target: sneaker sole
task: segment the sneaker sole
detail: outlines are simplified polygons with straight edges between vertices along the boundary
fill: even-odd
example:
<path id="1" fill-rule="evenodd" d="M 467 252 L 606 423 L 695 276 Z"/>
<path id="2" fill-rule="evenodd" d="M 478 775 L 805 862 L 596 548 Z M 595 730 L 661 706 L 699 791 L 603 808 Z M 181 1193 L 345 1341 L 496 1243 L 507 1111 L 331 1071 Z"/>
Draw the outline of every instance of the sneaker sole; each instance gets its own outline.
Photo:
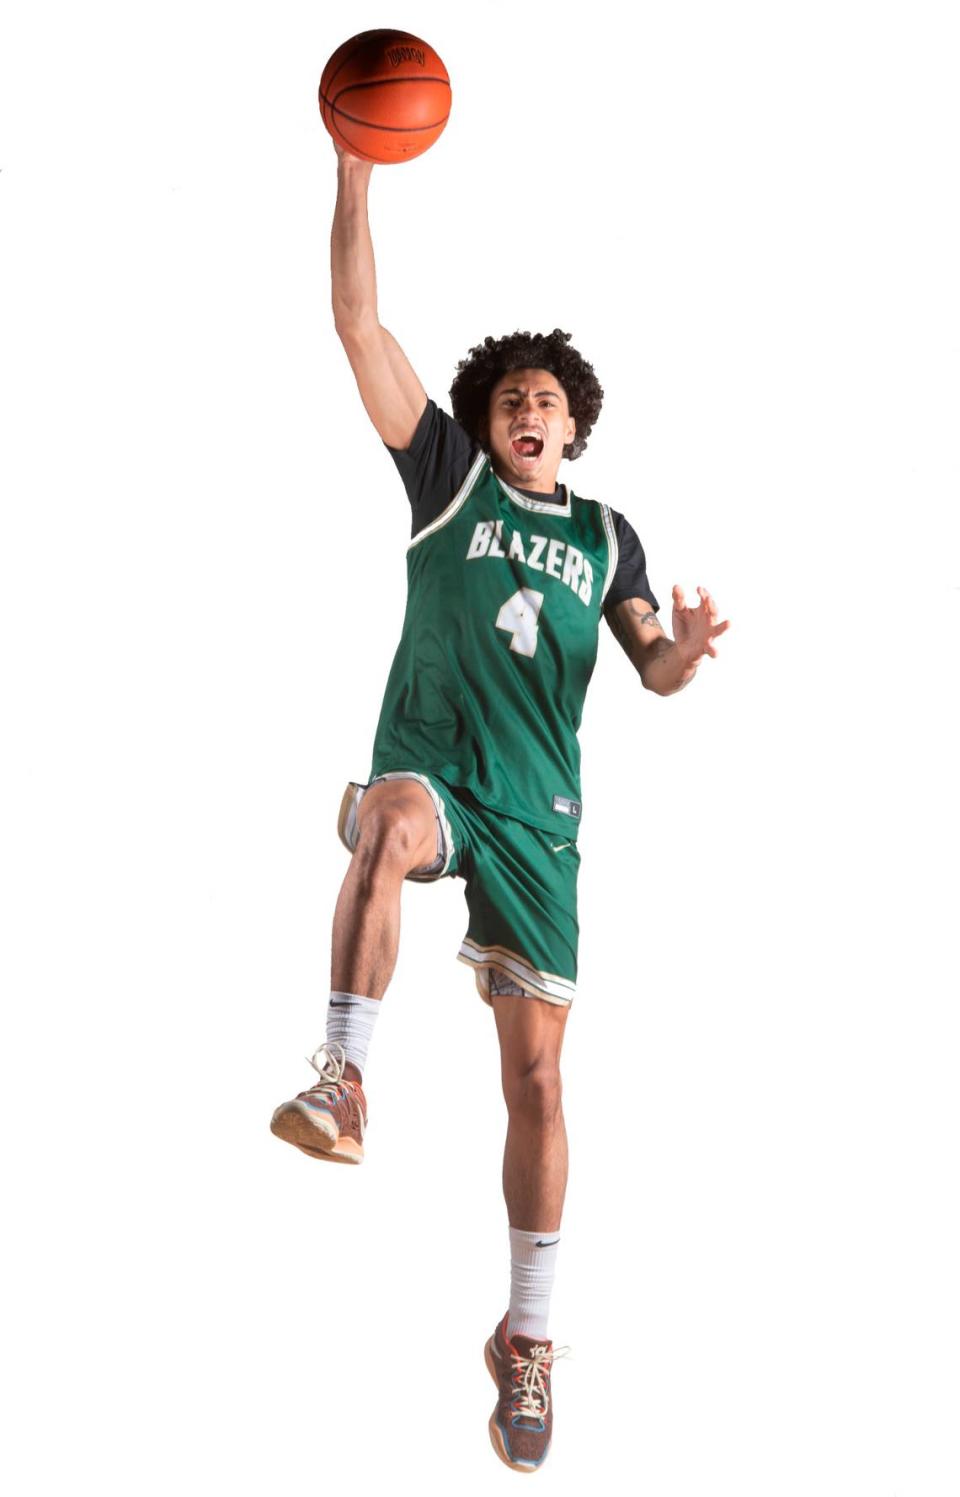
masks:
<path id="1" fill-rule="evenodd" d="M 496 1419 L 497 1410 L 496 1407 L 488 1423 L 488 1427 L 492 1444 L 496 1454 L 510 1469 L 529 1474 L 537 1472 L 543 1464 L 549 1449 L 536 1465 L 517 1462 L 511 1459 L 507 1452 L 502 1433 Z M 493 1355 L 493 1335 L 486 1342 L 484 1350 L 485 1362 L 491 1376 L 499 1391 L 499 1381 Z"/>
<path id="2" fill-rule="evenodd" d="M 312 1157 L 336 1163 L 359 1164 L 363 1159 L 363 1147 L 350 1137 L 334 1136 L 295 1107 L 291 1106 L 278 1110 L 271 1121 L 271 1132 L 280 1139 L 293 1145 Z"/>

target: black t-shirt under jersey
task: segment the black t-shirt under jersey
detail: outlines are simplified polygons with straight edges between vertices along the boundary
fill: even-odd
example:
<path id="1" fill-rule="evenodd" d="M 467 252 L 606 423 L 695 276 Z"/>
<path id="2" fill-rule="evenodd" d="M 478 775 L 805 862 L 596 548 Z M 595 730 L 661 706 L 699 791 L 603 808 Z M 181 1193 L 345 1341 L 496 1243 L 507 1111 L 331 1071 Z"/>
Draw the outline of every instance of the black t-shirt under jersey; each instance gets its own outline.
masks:
<path id="1" fill-rule="evenodd" d="M 409 447 L 405 450 L 387 447 L 403 480 L 412 508 L 412 537 L 439 516 L 460 488 L 476 456 L 478 445 L 460 424 L 429 398 Z M 605 613 L 627 598 L 638 597 L 648 600 L 655 611 L 660 608 L 647 578 L 644 550 L 635 531 L 623 515 L 611 509 L 619 548 L 618 564 L 604 603 Z M 521 493 L 542 502 L 551 502 L 551 496 L 518 488 Z M 564 503 L 564 496 L 559 484 L 555 490 L 555 502 Z"/>

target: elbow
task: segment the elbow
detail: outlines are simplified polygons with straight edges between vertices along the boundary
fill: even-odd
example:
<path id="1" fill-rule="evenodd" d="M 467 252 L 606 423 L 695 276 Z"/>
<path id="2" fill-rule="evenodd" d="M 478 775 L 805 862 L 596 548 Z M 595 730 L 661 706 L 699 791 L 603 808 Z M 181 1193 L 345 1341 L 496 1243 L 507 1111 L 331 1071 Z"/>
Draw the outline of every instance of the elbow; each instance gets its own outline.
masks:
<path id="1" fill-rule="evenodd" d="M 650 669 L 653 663 L 648 654 L 639 649 L 631 659 L 644 689 L 655 694 L 661 694 L 656 683 L 655 672 Z"/>
<path id="2" fill-rule="evenodd" d="M 638 663 L 636 668 L 645 690 L 662 697 L 671 694 L 671 688 L 665 687 L 662 677 L 662 673 L 655 668 L 657 662 L 648 658 Z"/>
<path id="3" fill-rule="evenodd" d="M 370 309 L 361 312 L 349 311 L 334 304 L 334 329 L 339 339 L 345 345 L 362 342 L 380 331 L 376 310 Z"/>

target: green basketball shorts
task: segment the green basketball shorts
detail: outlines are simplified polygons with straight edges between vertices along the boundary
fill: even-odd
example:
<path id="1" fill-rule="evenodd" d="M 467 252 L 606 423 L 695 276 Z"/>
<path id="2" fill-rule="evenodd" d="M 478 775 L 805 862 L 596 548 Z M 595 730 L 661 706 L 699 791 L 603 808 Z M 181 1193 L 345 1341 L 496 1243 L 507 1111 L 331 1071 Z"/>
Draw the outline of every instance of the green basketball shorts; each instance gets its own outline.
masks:
<path id="1" fill-rule="evenodd" d="M 467 931 L 457 956 L 473 969 L 480 997 L 491 1004 L 491 995 L 513 992 L 567 1006 L 575 995 L 578 944 L 577 881 L 580 860 L 576 842 L 527 825 L 481 805 L 468 792 L 407 769 L 375 776 L 367 785 L 350 782 L 343 797 L 338 826 L 339 837 L 352 854 L 358 841 L 357 808 L 369 785 L 394 779 L 414 779 L 428 791 L 434 806 L 437 828 L 437 857 L 407 876 L 414 881 L 434 881 L 448 875 L 463 878 L 469 915 Z"/>

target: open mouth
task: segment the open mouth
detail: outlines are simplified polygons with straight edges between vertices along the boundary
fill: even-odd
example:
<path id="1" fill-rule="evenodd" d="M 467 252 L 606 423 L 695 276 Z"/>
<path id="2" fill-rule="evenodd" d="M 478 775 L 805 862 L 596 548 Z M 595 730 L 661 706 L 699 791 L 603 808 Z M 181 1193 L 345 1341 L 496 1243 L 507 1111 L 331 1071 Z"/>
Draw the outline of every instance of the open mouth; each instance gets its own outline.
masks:
<path id="1" fill-rule="evenodd" d="M 544 445 L 544 438 L 531 434 L 522 434 L 513 438 L 511 442 L 511 450 L 520 463 L 529 464 L 535 463 L 542 453 Z"/>

